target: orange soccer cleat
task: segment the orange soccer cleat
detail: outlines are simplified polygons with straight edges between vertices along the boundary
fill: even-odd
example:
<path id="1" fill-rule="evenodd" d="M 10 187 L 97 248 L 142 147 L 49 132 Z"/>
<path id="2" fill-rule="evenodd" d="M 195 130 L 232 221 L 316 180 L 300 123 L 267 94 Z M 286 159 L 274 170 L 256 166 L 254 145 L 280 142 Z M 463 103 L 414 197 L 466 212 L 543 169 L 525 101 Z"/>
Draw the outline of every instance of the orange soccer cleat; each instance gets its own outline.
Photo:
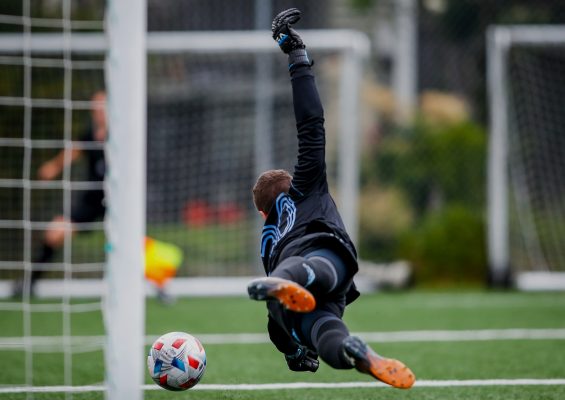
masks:
<path id="1" fill-rule="evenodd" d="M 414 373 L 400 361 L 382 357 L 376 353 L 358 337 L 350 336 L 344 339 L 343 344 L 346 355 L 351 359 L 356 369 L 361 372 L 368 374 L 379 380 L 396 388 L 407 389 L 413 386 L 415 379 Z"/>
<path id="2" fill-rule="evenodd" d="M 314 296 L 306 289 L 300 285 L 292 281 L 280 278 L 272 277 L 266 277 L 253 280 L 248 285 L 248 293 L 250 298 L 254 300 L 277 300 L 287 309 L 294 312 L 305 313 L 315 310 L 316 302 Z"/>

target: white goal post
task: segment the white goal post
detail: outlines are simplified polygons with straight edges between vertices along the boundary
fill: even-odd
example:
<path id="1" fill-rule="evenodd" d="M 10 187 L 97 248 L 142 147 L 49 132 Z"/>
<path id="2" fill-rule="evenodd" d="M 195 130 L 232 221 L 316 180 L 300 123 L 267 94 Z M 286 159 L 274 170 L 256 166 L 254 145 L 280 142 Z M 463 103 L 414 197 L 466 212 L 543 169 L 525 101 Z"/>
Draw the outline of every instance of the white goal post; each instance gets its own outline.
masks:
<path id="1" fill-rule="evenodd" d="M 512 64 L 511 55 L 515 49 L 537 50 L 548 49 L 555 54 L 563 54 L 565 47 L 565 26 L 495 26 L 490 28 L 487 35 L 488 49 L 487 58 L 488 86 L 490 117 L 490 136 L 488 160 L 488 256 L 491 282 L 502 287 L 512 283 L 520 289 L 529 290 L 565 290 L 565 278 L 564 259 L 550 256 L 563 248 L 563 236 L 557 235 L 560 228 L 565 222 L 565 217 L 558 206 L 551 210 L 551 227 L 546 219 L 543 223 L 548 239 L 541 239 L 539 215 L 545 212 L 539 209 L 550 202 L 546 197 L 555 196 L 555 189 L 543 185 L 551 185 L 538 175 L 535 180 L 536 188 L 530 183 L 528 157 L 533 142 L 526 142 L 523 131 L 528 131 L 532 140 L 544 141 L 543 131 L 548 125 L 536 124 L 534 116 L 528 120 L 529 126 L 526 130 L 517 119 L 521 114 L 531 108 L 525 105 L 525 96 L 531 103 L 549 101 L 540 98 L 545 92 L 553 90 L 551 83 L 539 84 L 536 90 L 517 92 L 513 88 L 523 80 L 533 80 L 544 75 L 544 71 L 534 71 L 539 65 L 532 66 L 525 74 L 526 79 L 513 76 L 512 72 L 519 68 Z M 565 127 L 554 123 L 552 128 L 565 135 Z M 562 75 L 564 63 L 557 66 L 548 65 L 549 70 L 560 70 Z M 546 148 L 563 147 L 563 143 L 545 143 Z M 524 261 L 521 267 L 516 265 L 518 256 Z M 547 167 L 548 171 L 560 167 L 554 165 Z M 542 199 L 534 204 L 535 195 Z M 520 254 L 514 249 L 521 246 Z M 513 245 L 518 239 L 519 245 Z"/>
<path id="2" fill-rule="evenodd" d="M 106 249 L 107 257 L 105 275 L 107 290 L 104 300 L 104 315 L 106 334 L 106 342 L 104 354 L 105 366 L 106 398 L 110 400 L 125 399 L 140 400 L 144 397 L 141 389 L 145 375 L 144 340 L 145 328 L 145 301 L 144 278 L 145 264 L 144 247 L 146 208 L 146 62 L 146 1 L 108 1 L 106 20 L 106 30 L 108 41 L 108 50 L 106 60 L 107 117 L 110 134 L 105 147 L 108 166 L 104 183 L 107 203 L 106 222 Z"/>

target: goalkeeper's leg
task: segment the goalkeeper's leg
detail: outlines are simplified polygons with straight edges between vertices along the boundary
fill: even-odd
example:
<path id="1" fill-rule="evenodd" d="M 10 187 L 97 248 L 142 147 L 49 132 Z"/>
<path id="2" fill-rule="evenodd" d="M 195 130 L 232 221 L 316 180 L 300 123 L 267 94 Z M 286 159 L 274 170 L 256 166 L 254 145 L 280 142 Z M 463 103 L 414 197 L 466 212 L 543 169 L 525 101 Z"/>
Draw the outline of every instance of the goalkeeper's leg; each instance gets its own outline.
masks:
<path id="1" fill-rule="evenodd" d="M 292 256 L 285 259 L 278 265 L 269 277 L 253 280 L 248 286 L 248 292 L 251 299 L 258 300 L 268 300 L 273 299 L 277 300 L 287 309 L 297 312 L 311 312 L 315 307 L 316 299 L 323 299 L 324 295 L 342 290 L 345 284 L 349 285 L 350 277 L 344 262 L 333 251 L 326 249 L 317 249 L 304 256 Z"/>
<path id="2" fill-rule="evenodd" d="M 299 256 L 290 257 L 282 261 L 273 272 L 270 276 L 286 279 L 297 283 L 310 291 L 317 299 L 331 293 L 336 293 L 342 290 L 346 284 L 349 285 L 350 277 L 345 264 L 339 256 L 329 249 L 318 249 L 307 254 L 303 257 Z"/>
<path id="3" fill-rule="evenodd" d="M 328 310 L 328 303 L 321 306 L 324 309 L 318 309 L 311 313 L 302 316 L 299 326 L 301 330 L 301 341 L 303 338 L 307 345 L 315 350 L 323 361 L 335 369 L 352 369 L 354 366 L 344 351 L 343 346 L 343 340 L 349 336 L 349 331 L 344 323 L 335 313 Z"/>
<path id="4" fill-rule="evenodd" d="M 414 383 L 415 377 L 411 370 L 398 360 L 386 358 L 379 355 L 358 337 L 351 336 L 344 322 L 333 312 L 321 310 L 317 310 L 303 316 L 301 323 L 302 336 L 310 340 L 309 345 L 315 349 L 322 360 L 332 367 L 338 369 L 350 369 L 355 368 L 360 372 L 367 374 L 378 380 L 397 388 L 410 388 Z"/>

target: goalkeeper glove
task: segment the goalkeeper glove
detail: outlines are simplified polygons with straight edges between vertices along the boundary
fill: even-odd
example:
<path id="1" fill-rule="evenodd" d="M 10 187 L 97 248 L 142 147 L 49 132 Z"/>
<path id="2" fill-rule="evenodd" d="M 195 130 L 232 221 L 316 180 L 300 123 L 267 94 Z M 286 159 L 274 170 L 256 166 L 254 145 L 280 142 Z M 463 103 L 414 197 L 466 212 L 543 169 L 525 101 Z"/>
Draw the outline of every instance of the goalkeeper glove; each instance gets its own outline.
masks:
<path id="1" fill-rule="evenodd" d="M 291 26 L 300 20 L 301 16 L 301 12 L 295 8 L 291 8 L 281 12 L 273 19 L 272 26 L 272 34 L 273 38 L 278 44 L 281 49 L 284 53 L 289 55 L 289 68 L 299 65 L 311 65 L 307 55 L 304 44 L 300 36 Z"/>
<path id="2" fill-rule="evenodd" d="M 303 346 L 299 346 L 297 350 L 294 354 L 290 355 L 286 354 L 285 359 L 290 370 L 297 372 L 301 372 L 305 371 L 316 372 L 319 366 L 318 355 L 314 352 Z"/>

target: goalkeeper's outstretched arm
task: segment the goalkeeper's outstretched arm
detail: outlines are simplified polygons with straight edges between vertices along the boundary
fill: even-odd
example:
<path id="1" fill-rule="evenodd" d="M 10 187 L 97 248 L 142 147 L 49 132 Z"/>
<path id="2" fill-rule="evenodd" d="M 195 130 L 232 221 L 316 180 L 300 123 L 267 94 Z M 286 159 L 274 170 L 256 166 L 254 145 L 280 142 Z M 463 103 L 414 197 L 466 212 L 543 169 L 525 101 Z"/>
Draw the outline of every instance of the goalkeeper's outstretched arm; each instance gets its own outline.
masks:
<path id="1" fill-rule="evenodd" d="M 313 72 L 311 68 L 312 64 L 308 57 L 305 44 L 297 31 L 291 26 L 300 20 L 300 11 L 294 8 L 284 11 L 277 15 L 273 21 L 272 28 L 273 37 L 283 52 L 288 55 L 288 61 L 292 82 L 294 111 L 298 130 L 298 157 L 293 176 L 292 186 L 301 193 L 305 194 L 311 191 L 327 191 L 325 155 L 325 137 L 323 109 L 316 86 Z"/>

